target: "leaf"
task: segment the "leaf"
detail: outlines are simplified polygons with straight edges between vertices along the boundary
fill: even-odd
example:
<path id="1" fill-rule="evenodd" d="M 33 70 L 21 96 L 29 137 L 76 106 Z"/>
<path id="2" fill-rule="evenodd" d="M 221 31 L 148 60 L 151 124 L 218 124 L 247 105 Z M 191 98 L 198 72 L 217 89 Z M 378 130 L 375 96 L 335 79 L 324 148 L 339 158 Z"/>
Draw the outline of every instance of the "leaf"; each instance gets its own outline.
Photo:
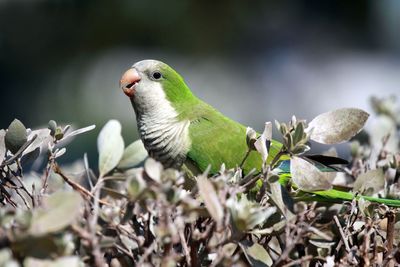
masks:
<path id="1" fill-rule="evenodd" d="M 293 135 L 293 143 L 296 144 L 302 140 L 304 132 L 304 124 L 303 122 L 299 122 L 297 126 Z"/>
<path id="2" fill-rule="evenodd" d="M 75 130 L 67 134 L 64 138 L 68 138 L 73 136 L 81 134 L 92 130 L 95 129 L 96 126 L 95 125 L 91 125 L 89 126 Z M 65 130 L 64 131 L 65 133 Z"/>
<path id="3" fill-rule="evenodd" d="M 205 176 L 199 176 L 197 179 L 197 184 L 199 191 L 200 196 L 203 200 L 207 209 L 211 216 L 217 223 L 221 223 L 224 215 L 223 208 L 217 195 L 217 193 L 212 184 Z"/>
<path id="4" fill-rule="evenodd" d="M 138 243 L 134 240 L 124 235 L 120 235 L 119 237 L 120 237 L 121 242 L 125 247 L 126 249 L 130 250 L 134 250 L 138 248 L 139 247 Z"/>
<path id="5" fill-rule="evenodd" d="M 66 153 L 66 148 L 62 148 L 60 149 L 55 153 L 54 158 L 56 158 L 60 157 Z"/>
<path id="6" fill-rule="evenodd" d="M 144 146 L 142 141 L 139 139 L 130 144 L 129 146 L 125 148 L 122 158 L 118 164 L 116 168 L 124 170 L 136 167 L 138 167 L 142 164 L 143 164 L 147 157 L 148 157 L 148 153 Z"/>
<path id="7" fill-rule="evenodd" d="M 1 165 L 3 161 L 6 154 L 6 152 L 5 137 L 6 131 L 2 129 L 0 131 L 0 165 Z"/>
<path id="8" fill-rule="evenodd" d="M 383 171 L 380 167 L 379 169 L 371 170 L 370 170 L 358 176 L 354 184 L 353 190 L 356 191 L 364 193 L 365 192 L 369 192 L 372 194 L 371 195 L 376 193 L 383 189 L 384 188 L 385 180 L 385 176 Z M 372 189 L 371 191 L 369 190 Z"/>
<path id="9" fill-rule="evenodd" d="M 30 141 L 33 136 L 37 135 L 36 139 L 31 143 L 23 153 L 23 155 L 25 155 L 37 149 L 38 147 L 40 150 L 44 147 L 48 148 L 47 147 L 47 144 L 52 140 L 52 136 L 50 134 L 50 130 L 48 129 L 39 129 L 32 131 L 29 135 L 29 139 Z"/>
<path id="10" fill-rule="evenodd" d="M 370 140 L 372 147 L 378 151 L 382 149 L 383 142 L 382 141 L 385 137 L 389 136 L 388 140 L 386 140 L 384 150 L 390 153 L 395 153 L 398 151 L 399 137 L 397 133 L 397 125 L 395 121 L 391 118 L 385 115 L 380 115 L 375 118 L 372 122 L 370 129 Z"/>
<path id="11" fill-rule="evenodd" d="M 82 199 L 78 192 L 72 191 L 69 192 L 65 191 L 60 191 L 53 194 L 48 197 L 43 199 L 43 207 L 35 209 L 32 215 L 32 219 L 29 231 L 30 234 L 34 236 L 39 236 L 44 235 L 50 233 L 57 232 L 63 229 L 73 223 L 80 214 L 80 210 L 82 203 Z"/>
<path id="12" fill-rule="evenodd" d="M 301 190 L 306 191 L 311 191 L 326 190 L 332 188 L 332 182 L 336 175 L 336 172 L 322 172 L 313 164 L 308 161 L 303 159 L 299 157 L 294 156 L 291 160 L 291 172 L 292 180 Z"/>
<path id="13" fill-rule="evenodd" d="M 271 257 L 264 247 L 257 243 L 255 243 L 250 246 L 244 242 L 239 243 L 239 244 L 245 254 L 245 255 L 251 266 L 272 266 L 273 262 L 272 258 Z"/>
<path id="14" fill-rule="evenodd" d="M 14 155 L 27 141 L 27 131 L 25 127 L 22 123 L 22 122 L 15 118 L 9 126 L 7 131 L 5 135 L 5 144 L 8 150 L 10 150 Z"/>
<path id="15" fill-rule="evenodd" d="M 247 145 L 250 150 L 255 150 L 254 144 L 257 139 L 257 132 L 253 129 L 251 127 L 247 127 L 246 130 L 246 141 Z"/>
<path id="16" fill-rule="evenodd" d="M 344 108 L 324 113 L 319 115 L 312 120 L 309 124 L 306 130 L 310 135 L 310 139 L 320 143 L 327 144 L 334 144 L 341 143 L 347 141 L 361 131 L 363 127 L 369 116 L 369 114 L 361 109 L 351 108 Z"/>
<path id="17" fill-rule="evenodd" d="M 137 172 L 137 174 L 130 177 L 126 180 L 126 186 L 129 198 L 133 200 L 141 194 L 142 192 L 146 187 L 146 183 L 143 178 L 141 174 L 141 172 Z"/>
<path id="18" fill-rule="evenodd" d="M 242 232 L 246 232 L 263 223 L 270 217 L 277 212 L 277 208 L 272 206 L 266 207 L 260 206 L 257 202 L 249 201 L 246 195 L 242 194 L 239 199 L 235 198 L 230 198 L 226 203 L 229 209 L 231 216 L 232 221 L 237 230 Z"/>
<path id="19" fill-rule="evenodd" d="M 272 123 L 270 122 L 266 122 L 265 125 L 264 131 L 254 144 L 255 148 L 261 155 L 264 163 L 266 161 L 268 157 L 270 144 L 272 137 Z"/>
<path id="20" fill-rule="evenodd" d="M 99 167 L 100 177 L 102 177 L 116 167 L 118 163 L 121 159 L 124 151 L 124 143 L 123 139 L 121 135 L 121 126 L 118 120 L 109 120 L 106 124 L 101 130 L 97 140 L 97 144 L 99 153 Z"/>
<path id="21" fill-rule="evenodd" d="M 310 239 L 309 242 L 315 246 L 319 248 L 329 249 L 333 247 L 336 243 L 336 242 L 329 241 L 325 240 L 317 239 Z"/>
<path id="22" fill-rule="evenodd" d="M 294 214 L 292 213 L 293 209 L 293 205 L 294 201 L 291 198 L 289 194 L 284 194 L 284 187 L 278 182 L 273 182 L 275 183 L 270 183 L 271 193 L 271 198 L 277 207 L 285 217 L 289 220 L 294 217 Z"/>
<path id="23" fill-rule="evenodd" d="M 152 158 L 149 157 L 146 161 L 144 165 L 144 168 L 147 175 L 153 180 L 159 183 L 161 182 L 161 175 L 163 168 L 162 164 L 158 162 Z"/>
<path id="24" fill-rule="evenodd" d="M 28 257 L 24 260 L 24 266 L 27 267 L 78 267 L 83 266 L 83 264 L 77 256 L 69 256 L 65 257 L 62 257 L 55 260 L 45 260 Z"/>

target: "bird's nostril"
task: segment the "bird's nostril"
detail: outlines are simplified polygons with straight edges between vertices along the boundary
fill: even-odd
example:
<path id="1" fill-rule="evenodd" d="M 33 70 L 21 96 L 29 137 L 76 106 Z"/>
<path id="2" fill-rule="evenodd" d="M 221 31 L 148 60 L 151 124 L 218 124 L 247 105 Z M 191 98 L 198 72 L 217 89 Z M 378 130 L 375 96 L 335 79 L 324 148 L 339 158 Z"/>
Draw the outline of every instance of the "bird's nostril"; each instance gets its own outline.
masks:
<path id="1" fill-rule="evenodd" d="M 135 82 L 131 83 L 130 83 L 125 86 L 125 88 L 130 89 L 134 86 Z"/>

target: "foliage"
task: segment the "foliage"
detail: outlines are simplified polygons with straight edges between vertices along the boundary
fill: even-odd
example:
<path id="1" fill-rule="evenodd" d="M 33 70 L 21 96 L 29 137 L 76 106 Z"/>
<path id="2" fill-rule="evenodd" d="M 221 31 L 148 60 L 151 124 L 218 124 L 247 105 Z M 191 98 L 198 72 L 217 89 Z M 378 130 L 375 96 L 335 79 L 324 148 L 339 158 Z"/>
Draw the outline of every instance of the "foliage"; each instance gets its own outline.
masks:
<path id="1" fill-rule="evenodd" d="M 120 122 L 113 120 L 108 122 L 101 131 L 98 139 L 99 165 L 95 172 L 90 169 L 86 155 L 75 164 L 60 167 L 56 162 L 66 151 L 65 145 L 76 135 L 92 130 L 94 126 L 72 131 L 70 126 L 61 127 L 54 121 L 50 121 L 47 129 L 29 130 L 18 120 L 13 121 L 7 130 L 0 130 L 1 197 L 0 224 L 0 266 L 201 266 L 299 266 L 303 264 L 314 266 L 382 265 L 399 263 L 399 219 L 396 201 L 399 197 L 400 160 L 398 135 L 399 113 L 392 99 L 374 99 L 372 103 L 376 114 L 379 131 L 363 132 L 365 143 L 355 140 L 350 143 L 352 158 L 348 166 L 328 165 L 322 162 L 337 155 L 330 149 L 325 156 L 310 155 L 311 140 L 327 144 L 344 142 L 360 131 L 368 117 L 364 111 L 353 109 L 342 109 L 319 115 L 308 124 L 293 117 L 289 123 L 275 123 L 283 139 L 283 146 L 277 155 L 269 155 L 269 146 L 272 135 L 272 123 L 266 123 L 265 130 L 260 136 L 249 127 L 246 138 L 249 150 L 258 150 L 264 159 L 263 171 L 243 177 L 240 167 L 228 170 L 222 165 L 219 173 L 210 177 L 207 172 L 198 176 L 190 189 L 185 174 L 173 169 L 164 169 L 162 165 L 147 156 L 142 143 L 138 140 L 124 149 Z M 291 181 L 283 172 L 283 159 L 291 158 Z M 31 165 L 44 167 L 42 172 L 27 171 Z M 338 158 L 336 163 L 345 163 Z"/>

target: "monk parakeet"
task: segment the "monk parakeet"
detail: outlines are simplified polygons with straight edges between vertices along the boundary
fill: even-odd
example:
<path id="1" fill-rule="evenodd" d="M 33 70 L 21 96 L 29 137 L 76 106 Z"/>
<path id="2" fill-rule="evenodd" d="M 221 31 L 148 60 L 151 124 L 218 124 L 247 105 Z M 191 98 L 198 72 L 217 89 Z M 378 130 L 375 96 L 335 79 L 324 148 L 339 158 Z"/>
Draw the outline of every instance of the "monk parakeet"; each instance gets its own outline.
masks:
<path id="1" fill-rule="evenodd" d="M 124 92 L 131 100 L 136 116 L 139 134 L 149 155 L 160 162 L 166 167 L 171 167 L 179 169 L 183 167 L 194 174 L 205 171 L 210 164 L 210 174 L 218 172 L 223 163 L 229 168 L 233 168 L 239 165 L 245 157 L 248 150 L 246 139 L 246 127 L 241 124 L 230 119 L 211 106 L 201 100 L 194 95 L 181 77 L 173 68 L 162 62 L 155 60 L 143 60 L 135 64 L 124 73 L 120 81 L 120 86 Z M 331 189 L 324 191 L 313 192 L 313 196 L 326 199 L 339 200 L 350 200 L 357 196 L 351 193 Z M 253 169 L 260 170 L 262 165 L 261 155 L 255 151 L 251 151 L 242 168 L 245 174 Z M 400 207 L 400 201 L 376 198 L 364 197 L 370 200 Z M 277 154 L 282 145 L 278 142 L 272 140 L 269 153 L 273 156 Z"/>
<path id="2" fill-rule="evenodd" d="M 230 119 L 211 106 L 201 100 L 194 95 L 179 74 L 167 64 L 154 60 L 144 60 L 135 64 L 122 76 L 120 84 L 126 95 L 130 97 L 136 116 L 139 133 L 144 145 L 150 156 L 159 161 L 166 167 L 180 168 L 183 164 L 191 170 L 197 170 L 202 172 L 211 164 L 210 173 L 216 173 L 224 162 L 227 168 L 237 167 L 245 156 L 248 149 L 246 142 L 246 127 L 239 123 Z M 247 174 L 252 168 L 260 169 L 262 165 L 261 155 L 254 150 L 246 160 L 242 170 Z M 279 143 L 273 142 L 272 150 L 278 150 Z"/>

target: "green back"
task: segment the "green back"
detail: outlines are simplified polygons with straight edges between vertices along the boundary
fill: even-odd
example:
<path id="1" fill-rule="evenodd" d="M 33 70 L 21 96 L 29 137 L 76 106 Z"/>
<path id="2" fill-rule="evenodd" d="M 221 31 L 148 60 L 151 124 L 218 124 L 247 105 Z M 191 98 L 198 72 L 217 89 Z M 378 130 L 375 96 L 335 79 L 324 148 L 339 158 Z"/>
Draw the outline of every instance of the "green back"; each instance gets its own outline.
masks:
<path id="1" fill-rule="evenodd" d="M 192 107 L 192 111 L 197 115 L 195 119 L 191 120 L 189 132 L 192 143 L 188 155 L 188 160 L 202 172 L 211 164 L 211 173 L 217 173 L 224 162 L 227 168 L 233 168 L 240 165 L 246 154 L 248 149 L 246 142 L 246 127 L 230 119 L 205 103 L 199 100 L 197 104 Z M 262 159 L 260 154 L 256 151 L 251 151 L 244 165 L 243 170 L 245 174 L 249 172 L 253 169 L 260 171 L 262 166 Z M 270 153 L 276 154 L 279 147 L 279 143 L 273 142 Z"/>

